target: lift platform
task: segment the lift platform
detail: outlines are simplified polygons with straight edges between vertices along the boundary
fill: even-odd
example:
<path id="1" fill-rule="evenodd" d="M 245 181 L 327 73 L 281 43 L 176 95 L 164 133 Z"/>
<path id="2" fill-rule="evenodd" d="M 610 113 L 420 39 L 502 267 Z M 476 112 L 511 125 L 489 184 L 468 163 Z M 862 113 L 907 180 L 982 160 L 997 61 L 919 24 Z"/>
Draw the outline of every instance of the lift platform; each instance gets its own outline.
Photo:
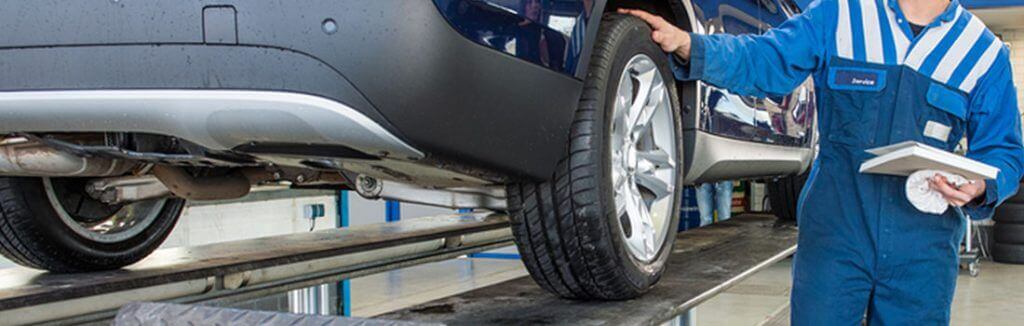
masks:
<path id="1" fill-rule="evenodd" d="M 118 308 L 138 301 L 157 301 L 171 304 L 228 306 L 232 303 L 311 286 L 511 245 L 507 216 L 479 213 L 413 219 L 399 222 L 263 238 L 187 248 L 161 250 L 142 262 L 124 270 L 72 275 L 55 275 L 17 268 L 0 270 L 0 323 L 18 324 L 43 322 L 78 323 L 111 320 Z M 560 299 L 542 290 L 527 276 L 375 317 L 386 324 L 395 322 L 457 324 L 568 324 L 589 323 L 612 324 L 658 324 L 670 320 L 764 268 L 792 254 L 796 247 L 796 228 L 789 224 L 779 224 L 773 216 L 748 214 L 707 227 L 679 233 L 666 273 L 654 290 L 639 299 L 615 302 L 586 302 Z M 178 321 L 189 320 L 200 324 L 227 315 L 249 314 L 272 316 L 278 312 L 257 312 L 207 306 L 195 309 L 168 307 L 136 309 L 123 310 L 140 316 L 119 316 L 118 320 Z M 324 316 L 309 316 L 311 322 L 324 323 Z M 340 325 L 351 319 L 337 316 Z M 301 321 L 304 316 L 291 315 Z"/>
<path id="2" fill-rule="evenodd" d="M 774 217 L 763 215 L 744 215 L 725 222 L 679 234 L 667 271 L 658 285 L 649 294 L 634 300 L 614 302 L 575 301 L 560 299 L 542 290 L 527 276 L 378 316 L 371 319 L 305 315 L 204 306 L 200 307 L 161 303 L 131 304 L 122 309 L 117 318 L 118 323 L 126 325 L 175 323 L 212 324 L 226 320 L 272 320 L 301 325 L 438 325 L 604 324 L 616 325 L 661 324 L 674 318 L 764 268 L 792 254 L 796 248 L 796 229 L 790 224 L 779 224 Z"/>
<path id="3" fill-rule="evenodd" d="M 105 272 L 58 275 L 20 268 L 0 269 L 0 324 L 24 324 L 45 322 L 76 323 L 106 320 L 112 318 L 120 306 L 136 301 L 157 301 L 181 303 L 229 303 L 413 265 L 449 259 L 470 253 L 513 245 L 507 216 L 498 214 L 468 213 L 456 215 L 419 218 L 390 223 L 261 238 L 192 247 L 159 250 L 141 262 L 125 269 Z"/>
<path id="4" fill-rule="evenodd" d="M 586 324 L 599 325 L 658 325 L 671 320 L 757 272 L 793 254 L 796 249 L 796 228 L 791 224 L 778 222 L 774 216 L 748 214 L 706 227 L 683 232 L 678 235 L 667 270 L 658 284 L 650 292 L 638 299 L 612 302 L 585 302 L 560 299 L 544 291 L 528 276 L 378 316 L 379 319 L 457 325 Z"/>

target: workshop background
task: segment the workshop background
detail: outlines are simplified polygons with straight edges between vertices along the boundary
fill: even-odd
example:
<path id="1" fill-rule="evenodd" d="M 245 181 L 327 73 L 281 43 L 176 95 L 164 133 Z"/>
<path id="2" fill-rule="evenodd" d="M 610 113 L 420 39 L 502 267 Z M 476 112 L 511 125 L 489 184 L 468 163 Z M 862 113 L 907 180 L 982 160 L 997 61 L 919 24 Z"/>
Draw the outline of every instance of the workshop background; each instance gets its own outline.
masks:
<path id="1" fill-rule="evenodd" d="M 410 204 L 366 200 L 353 193 L 346 194 L 329 190 L 295 190 L 283 188 L 263 188 L 240 200 L 192 203 L 188 206 L 179 223 L 161 248 L 192 246 L 244 239 L 335 228 L 341 196 L 346 196 L 350 226 L 384 222 L 425 216 L 455 213 L 451 210 Z M 368 316 L 527 275 L 513 248 L 504 248 L 494 252 L 363 277 L 352 281 L 350 307 L 352 316 Z M 783 262 L 738 285 L 710 301 L 688 317 L 702 324 L 772 324 L 786 315 L 789 289 L 788 262 Z M 1024 104 L 1024 0 L 961 0 L 1010 46 L 1014 70 L 1014 78 L 1018 88 L 1018 101 Z M 264 309 L 286 309 L 296 312 L 321 313 L 307 304 L 323 295 L 342 295 L 337 293 L 321 293 L 315 287 L 253 302 L 248 307 Z M 1007 276 L 997 272 L 1010 267 L 990 265 L 993 270 L 992 285 L 982 284 L 970 289 L 979 293 L 988 292 L 994 295 L 1024 290 L 1019 278 L 1013 280 L 1012 275 L 1022 272 L 1019 268 Z M 759 210 L 763 205 L 763 185 L 745 184 L 736 188 L 735 210 Z M 954 309 L 954 325 L 990 313 L 1006 313 L 1001 306 L 964 303 L 965 298 L 958 296 L 958 305 Z M 693 200 L 686 200 L 682 228 L 692 227 L 696 211 Z M 0 268 L 14 267 L 12 263 L 0 257 Z M 692 199 L 692 190 L 688 190 L 687 197 Z"/>

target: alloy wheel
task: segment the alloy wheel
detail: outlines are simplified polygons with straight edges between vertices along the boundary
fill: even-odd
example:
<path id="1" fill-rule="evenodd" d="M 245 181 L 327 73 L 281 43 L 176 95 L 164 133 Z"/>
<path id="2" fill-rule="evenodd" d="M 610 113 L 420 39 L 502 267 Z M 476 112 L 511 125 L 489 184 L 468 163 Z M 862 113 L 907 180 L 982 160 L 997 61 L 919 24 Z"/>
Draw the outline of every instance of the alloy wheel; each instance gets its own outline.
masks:
<path id="1" fill-rule="evenodd" d="M 669 234 L 673 200 L 678 172 L 678 141 L 669 90 L 655 62 L 645 54 L 637 54 L 629 60 L 620 77 L 613 108 L 611 138 L 610 136 L 611 168 L 615 213 L 620 223 L 624 240 L 631 255 L 638 260 L 648 262 L 656 258 L 659 250 Z"/>

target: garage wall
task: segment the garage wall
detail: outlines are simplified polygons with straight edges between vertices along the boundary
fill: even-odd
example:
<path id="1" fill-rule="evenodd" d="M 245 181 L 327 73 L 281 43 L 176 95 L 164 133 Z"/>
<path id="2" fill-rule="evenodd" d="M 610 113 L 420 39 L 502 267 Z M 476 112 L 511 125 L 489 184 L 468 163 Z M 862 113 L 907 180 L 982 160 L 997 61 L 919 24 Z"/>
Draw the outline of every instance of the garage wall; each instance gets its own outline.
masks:
<path id="1" fill-rule="evenodd" d="M 242 200 L 224 202 L 191 204 L 187 207 L 175 228 L 161 248 L 191 246 L 308 231 L 311 226 L 310 219 L 304 218 L 304 206 L 309 205 L 324 205 L 325 216 L 317 219 L 314 226 L 315 230 L 333 228 L 335 223 L 336 199 L 333 191 L 303 191 L 286 190 L 282 191 L 258 192 Z"/>

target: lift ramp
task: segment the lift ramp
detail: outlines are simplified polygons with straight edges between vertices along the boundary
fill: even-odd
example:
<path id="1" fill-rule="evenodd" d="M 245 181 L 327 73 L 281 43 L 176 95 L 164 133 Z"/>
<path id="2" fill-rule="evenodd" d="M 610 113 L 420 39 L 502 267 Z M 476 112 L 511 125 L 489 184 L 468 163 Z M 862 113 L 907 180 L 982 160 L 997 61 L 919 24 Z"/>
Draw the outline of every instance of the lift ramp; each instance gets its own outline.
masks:
<path id="1" fill-rule="evenodd" d="M 753 274 L 791 255 L 796 249 L 796 229 L 792 224 L 776 222 L 773 216 L 748 214 L 707 227 L 679 233 L 666 273 L 657 286 L 643 297 L 634 300 L 610 302 L 564 300 L 545 292 L 528 277 L 519 278 L 367 319 L 363 318 L 331 317 L 245 310 L 229 308 L 184 306 L 164 303 L 133 304 L 125 307 L 117 317 L 118 325 L 179 324 L 183 321 L 198 324 L 211 324 L 219 320 L 238 320 L 242 318 L 271 318 L 297 325 L 516 325 L 543 324 L 572 325 L 660 325 L 675 318 Z"/>
<path id="2" fill-rule="evenodd" d="M 418 264 L 449 259 L 470 253 L 513 245 L 507 216 L 493 213 L 468 213 L 411 219 L 393 223 L 368 225 L 189 247 L 158 250 L 141 262 L 121 270 L 73 274 L 54 274 L 21 268 L 0 269 L 0 324 L 24 324 L 46 322 L 65 324 L 109 320 L 121 306 L 137 301 L 157 301 L 181 303 L 228 303 Z"/>
<path id="3" fill-rule="evenodd" d="M 658 284 L 648 293 L 638 299 L 612 302 L 576 301 L 560 299 L 544 291 L 528 276 L 378 316 L 381 320 L 408 321 L 454 325 L 513 325 L 534 324 L 557 325 L 659 325 L 671 320 L 755 273 L 793 254 L 796 249 L 797 231 L 792 224 L 778 222 L 774 216 L 748 214 L 706 227 L 683 232 L 678 235 L 668 268 Z"/>
<path id="4" fill-rule="evenodd" d="M 212 307 L 180 307 L 173 304 L 218 306 L 311 286 L 511 245 L 508 219 L 505 215 L 468 214 L 405 220 L 401 222 L 247 240 L 195 247 L 161 250 L 140 263 L 123 270 L 85 274 L 57 275 L 17 268 L 0 271 L 0 324 L 110 322 L 119 306 L 124 314 L 144 314 L 118 316 L 118 320 L 149 320 L 174 325 L 183 320 L 217 320 L 241 315 L 272 316 L 279 313 Z M 544 291 L 527 276 L 363 320 L 307 315 L 277 316 L 300 323 L 324 324 L 335 318 L 334 325 L 409 324 L 485 325 L 567 324 L 654 325 L 671 320 L 762 269 L 791 255 L 796 250 L 796 229 L 792 224 L 778 223 L 773 216 L 746 214 L 715 225 L 679 233 L 667 270 L 657 286 L 640 299 L 610 302 L 562 300 Z M 130 302 L 160 301 L 142 306 Z"/>

